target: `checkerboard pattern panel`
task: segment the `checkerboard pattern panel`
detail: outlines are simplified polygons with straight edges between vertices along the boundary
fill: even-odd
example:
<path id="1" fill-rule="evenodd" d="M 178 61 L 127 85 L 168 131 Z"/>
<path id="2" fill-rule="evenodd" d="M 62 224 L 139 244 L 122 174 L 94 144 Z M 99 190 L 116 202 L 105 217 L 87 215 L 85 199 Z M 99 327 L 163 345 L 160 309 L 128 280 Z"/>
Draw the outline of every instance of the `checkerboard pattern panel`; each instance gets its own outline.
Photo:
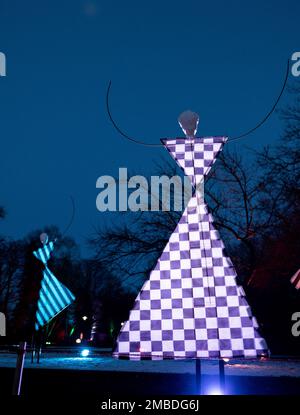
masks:
<path id="1" fill-rule="evenodd" d="M 130 313 L 129 319 L 123 326 L 117 340 L 114 356 L 118 358 L 141 359 L 220 358 L 242 357 L 251 358 L 267 353 L 267 345 L 259 333 L 257 323 L 246 300 L 243 290 L 236 284 L 236 275 L 233 265 L 224 252 L 224 246 L 217 231 L 213 225 L 213 219 L 197 190 L 190 200 L 177 226 L 149 278 L 142 288 Z M 179 139 L 165 140 L 164 144 L 175 159 L 189 176 L 195 185 L 207 174 L 226 139 L 220 137 L 189 140 Z M 192 171 L 190 165 L 183 156 L 188 153 L 188 160 L 205 160 L 197 165 L 203 170 Z M 191 159 L 189 154 L 190 150 L 193 154 Z"/>
<path id="2" fill-rule="evenodd" d="M 194 186 L 200 183 L 209 172 L 223 146 L 227 139 L 226 137 L 207 137 L 205 138 L 200 138 L 186 139 L 182 138 L 170 139 L 165 139 L 161 140 L 171 155 L 177 162 L 184 172 L 190 179 Z"/>

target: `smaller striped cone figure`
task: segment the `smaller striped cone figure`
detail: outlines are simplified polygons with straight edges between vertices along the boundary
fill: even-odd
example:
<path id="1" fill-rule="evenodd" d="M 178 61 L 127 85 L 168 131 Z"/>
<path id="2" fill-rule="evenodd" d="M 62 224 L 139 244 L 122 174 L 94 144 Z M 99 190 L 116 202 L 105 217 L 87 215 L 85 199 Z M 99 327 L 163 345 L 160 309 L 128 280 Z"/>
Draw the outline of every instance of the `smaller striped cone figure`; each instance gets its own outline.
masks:
<path id="1" fill-rule="evenodd" d="M 122 326 L 114 352 L 115 358 L 144 359 L 223 358 L 239 357 L 252 358 L 268 353 L 265 341 L 259 332 L 257 322 L 251 311 L 242 288 L 237 285 L 235 271 L 231 261 L 224 251 L 224 245 L 218 232 L 213 225 L 213 219 L 199 190 L 201 182 L 208 173 L 227 139 L 226 137 L 211 137 L 195 138 L 198 121 L 198 115 L 189 112 L 187 121 L 184 113 L 179 122 L 187 138 L 179 138 L 162 140 L 165 147 L 190 179 L 196 189 L 149 278 L 142 288 L 129 315 L 129 320 Z"/>
<path id="2" fill-rule="evenodd" d="M 71 291 L 61 283 L 58 280 L 48 268 L 47 263 L 50 258 L 51 253 L 54 249 L 54 242 L 48 242 L 48 236 L 44 232 L 40 237 L 43 246 L 37 250 L 33 252 L 34 256 L 44 264 L 43 276 L 41 286 L 39 293 L 39 297 L 36 315 L 35 330 L 37 331 L 44 326 L 58 314 L 71 304 L 75 298 Z"/>

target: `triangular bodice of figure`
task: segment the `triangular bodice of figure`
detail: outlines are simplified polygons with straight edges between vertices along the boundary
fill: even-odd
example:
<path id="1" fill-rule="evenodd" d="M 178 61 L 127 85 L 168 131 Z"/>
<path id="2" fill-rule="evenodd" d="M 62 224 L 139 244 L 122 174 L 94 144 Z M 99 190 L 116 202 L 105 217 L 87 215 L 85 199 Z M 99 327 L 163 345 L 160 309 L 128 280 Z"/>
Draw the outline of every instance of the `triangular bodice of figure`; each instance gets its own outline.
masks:
<path id="1" fill-rule="evenodd" d="M 257 323 L 246 300 L 243 290 L 236 283 L 236 273 L 230 258 L 226 256 L 218 231 L 214 228 L 212 215 L 209 213 L 198 186 L 209 171 L 226 141 L 226 137 L 208 137 L 185 139 L 180 138 L 162 140 L 165 146 L 190 179 L 196 189 L 169 241 L 146 282 L 142 288 L 129 315 L 129 320 L 123 325 L 117 340 L 114 356 L 118 358 L 142 359 L 183 358 L 206 358 L 255 357 L 267 353 L 267 345 L 259 333 Z"/>

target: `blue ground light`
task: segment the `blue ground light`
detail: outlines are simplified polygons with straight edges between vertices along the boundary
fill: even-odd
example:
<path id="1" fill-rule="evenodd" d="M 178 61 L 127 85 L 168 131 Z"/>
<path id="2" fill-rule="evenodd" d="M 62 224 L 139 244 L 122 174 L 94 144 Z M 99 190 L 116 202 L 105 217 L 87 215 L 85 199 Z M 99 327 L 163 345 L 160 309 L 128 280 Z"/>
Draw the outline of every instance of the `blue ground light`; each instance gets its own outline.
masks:
<path id="1" fill-rule="evenodd" d="M 82 357 L 88 357 L 90 353 L 90 350 L 88 349 L 83 349 L 80 354 Z"/>

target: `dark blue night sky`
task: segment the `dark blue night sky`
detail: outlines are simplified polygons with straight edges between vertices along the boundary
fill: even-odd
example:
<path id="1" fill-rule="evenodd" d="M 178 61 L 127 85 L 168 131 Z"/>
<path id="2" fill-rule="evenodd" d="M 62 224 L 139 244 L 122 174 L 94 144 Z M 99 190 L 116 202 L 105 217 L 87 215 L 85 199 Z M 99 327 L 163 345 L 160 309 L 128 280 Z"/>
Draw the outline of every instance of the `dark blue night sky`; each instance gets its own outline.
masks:
<path id="1" fill-rule="evenodd" d="M 119 167 L 127 167 L 134 172 L 150 174 L 154 166 L 153 161 L 169 155 L 164 149 L 143 147 L 127 142 L 113 129 L 106 112 L 105 97 L 108 81 L 112 80 L 111 109 L 121 128 L 129 134 L 149 142 L 158 142 L 161 137 L 181 135 L 177 122 L 177 115 L 187 108 L 200 113 L 199 135 L 237 135 L 254 126 L 268 111 L 279 93 L 285 74 L 287 60 L 293 52 L 299 50 L 299 26 L 300 4 L 298 0 L 208 1 L 91 1 L 85 0 L 33 1 L 0 0 L 0 51 L 7 55 L 7 77 L 0 77 L 0 204 L 6 208 L 8 215 L 0 225 L 0 233 L 18 238 L 37 228 L 54 223 L 63 228 L 71 216 L 70 194 L 76 203 L 76 217 L 69 234 L 79 242 L 86 254 L 85 240 L 93 231 L 93 226 L 111 220 L 112 216 L 97 211 L 95 204 L 97 194 L 96 179 L 103 174 L 117 175 Z M 265 125 L 246 139 L 230 145 L 243 152 L 246 146 L 257 147 L 274 143 L 279 139 L 283 125 L 275 113 Z M 281 105 L 289 98 L 285 92 Z"/>

